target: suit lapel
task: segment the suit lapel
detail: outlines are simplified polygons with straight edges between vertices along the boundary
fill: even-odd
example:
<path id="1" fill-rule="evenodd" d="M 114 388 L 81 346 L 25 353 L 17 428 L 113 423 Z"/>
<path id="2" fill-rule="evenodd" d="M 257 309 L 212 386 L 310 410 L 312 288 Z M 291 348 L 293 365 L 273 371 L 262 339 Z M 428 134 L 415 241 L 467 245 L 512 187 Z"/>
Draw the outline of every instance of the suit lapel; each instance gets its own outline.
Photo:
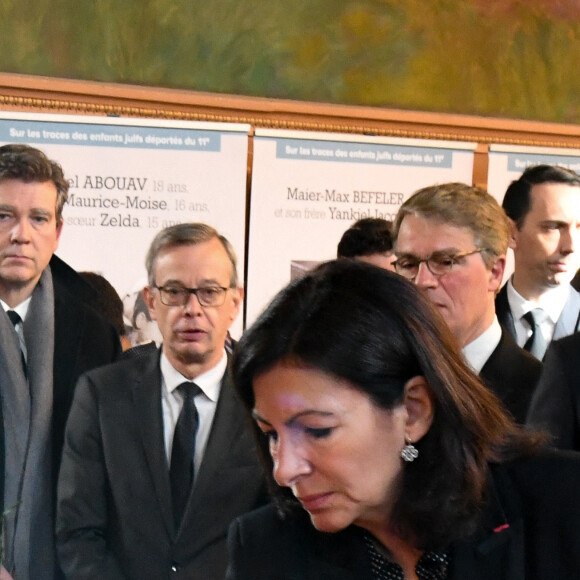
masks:
<path id="1" fill-rule="evenodd" d="M 489 496 L 480 528 L 473 536 L 464 541 L 457 542 L 452 546 L 451 561 L 451 577 L 460 579 L 467 578 L 471 580 L 525 580 L 524 524 L 521 503 L 509 477 L 502 466 L 494 466 L 488 480 Z"/>
<path id="2" fill-rule="evenodd" d="M 357 580 L 361 578 L 371 578 L 372 574 L 369 555 L 363 539 L 361 529 L 353 525 L 346 529 L 337 533 L 316 533 L 314 537 L 304 539 L 309 544 L 304 546 L 304 552 L 312 554 L 305 563 L 304 578 L 310 580 L 317 580 L 321 578 L 331 578 L 335 580 Z M 310 521 L 307 526 L 311 526 Z"/>
<path id="3" fill-rule="evenodd" d="M 189 508 L 194 510 L 194 513 L 199 513 L 199 509 L 203 504 L 203 498 L 206 494 L 216 483 L 215 474 L 221 465 L 228 462 L 228 451 L 232 446 L 233 442 L 239 437 L 243 429 L 243 416 L 240 412 L 240 402 L 236 399 L 227 371 L 221 383 L 220 395 L 218 401 L 210 434 L 199 471 L 196 475 L 194 488 Z"/>
<path id="4" fill-rule="evenodd" d="M 53 387 L 56 401 L 60 390 L 63 394 L 72 389 L 72 378 L 78 376 L 79 351 L 71 352 L 71 345 L 75 345 L 75 349 L 80 348 L 81 342 L 80 337 L 84 323 L 84 314 L 78 307 L 75 300 L 65 300 L 66 296 L 58 284 L 54 282 L 55 317 L 54 352 L 53 370 L 54 374 Z"/>
<path id="5" fill-rule="evenodd" d="M 451 556 L 451 578 L 477 580 L 525 580 L 525 566 L 523 540 L 523 521 L 520 519 L 504 531 L 496 532 L 490 531 L 487 535 L 480 537 L 477 542 L 459 542 L 454 546 Z"/>
<path id="6" fill-rule="evenodd" d="M 501 378 L 504 368 L 506 343 L 509 339 L 509 333 L 502 327 L 500 341 L 484 364 L 479 374 L 484 383 L 502 399 L 506 398 L 504 391 L 512 388 L 512 384 L 506 384 Z"/>
<path id="7" fill-rule="evenodd" d="M 53 415 L 52 419 L 53 429 L 52 435 L 53 447 L 53 477 L 55 484 L 60 465 L 61 451 L 63 446 L 65 425 L 72 402 L 76 380 L 80 374 L 79 370 L 87 368 L 85 361 L 87 354 L 83 349 L 83 333 L 86 326 L 85 311 L 80 308 L 76 299 L 72 296 L 53 278 L 54 294 L 54 343 L 53 366 Z"/>
<path id="8" fill-rule="evenodd" d="M 164 523 L 170 536 L 174 537 L 174 528 L 171 504 L 171 493 L 167 458 L 165 454 L 161 397 L 161 373 L 159 365 L 160 350 L 153 353 L 142 359 L 144 363 L 143 371 L 135 380 L 132 391 L 133 403 L 135 407 L 135 416 L 139 425 L 140 434 L 151 477 L 163 516 Z"/>
<path id="9" fill-rule="evenodd" d="M 571 288 L 569 297 L 557 322 L 554 332 L 553 341 L 575 333 L 579 330 L 580 320 L 580 295 L 575 289 Z"/>
<path id="10" fill-rule="evenodd" d="M 512 312 L 511 311 L 507 295 L 507 282 L 501 289 L 496 298 L 495 302 L 496 310 L 496 314 L 500 322 L 514 339 L 516 341 L 517 336 Z"/>
<path id="11" fill-rule="evenodd" d="M 235 465 L 236 459 L 232 454 L 239 448 L 238 441 L 245 435 L 246 419 L 241 407 L 242 403 L 237 399 L 227 370 L 221 383 L 220 393 L 209 437 L 201 465 L 196 475 L 193 489 L 189 499 L 179 532 L 180 542 L 188 542 L 192 551 L 201 547 L 207 540 L 209 530 L 220 529 L 216 524 L 216 501 L 223 501 L 222 483 L 220 478 L 224 477 L 224 466 Z M 231 501 L 235 504 L 237 498 L 232 498 Z M 230 488 L 230 481 L 224 484 Z"/>

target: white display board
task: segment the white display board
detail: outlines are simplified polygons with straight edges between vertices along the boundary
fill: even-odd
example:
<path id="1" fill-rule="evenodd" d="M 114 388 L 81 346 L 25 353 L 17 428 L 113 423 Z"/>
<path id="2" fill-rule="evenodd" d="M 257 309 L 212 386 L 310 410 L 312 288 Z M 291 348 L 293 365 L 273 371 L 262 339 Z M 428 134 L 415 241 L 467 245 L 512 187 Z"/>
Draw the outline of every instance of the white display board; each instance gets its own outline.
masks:
<path id="1" fill-rule="evenodd" d="M 559 165 L 580 173 L 580 150 L 530 147 L 509 145 L 491 145 L 489 153 L 488 180 L 488 190 L 501 204 L 507 188 L 512 181 L 517 180 L 527 167 L 540 164 Z M 512 249 L 508 250 L 506 269 L 504 275 L 504 284 L 513 272 L 514 264 Z"/>
<path id="2" fill-rule="evenodd" d="M 580 173 L 580 150 L 569 149 L 543 148 L 508 145 L 491 145 L 489 152 L 488 183 L 488 191 L 501 203 L 508 186 L 513 180 L 517 180 L 527 167 L 540 164 L 559 165 Z"/>
<path id="3" fill-rule="evenodd" d="M 257 129 L 254 144 L 249 234 L 246 325 L 251 324 L 273 296 L 290 280 L 293 272 L 297 275 L 317 262 L 335 258 L 337 245 L 344 231 L 357 220 L 364 217 L 376 217 L 393 220 L 402 202 L 415 190 L 432 184 L 453 181 L 472 183 L 474 144 L 407 139 L 378 138 L 339 134 L 305 133 Z"/>
<path id="4" fill-rule="evenodd" d="M 146 284 L 144 261 L 146 252 L 155 234 L 165 226 L 188 221 L 209 223 L 229 239 L 238 253 L 240 274 L 244 272 L 244 253 L 248 140 L 249 125 L 166 121 L 68 115 L 12 114 L 3 112 L 0 116 L 0 143 L 25 143 L 43 150 L 48 156 L 61 164 L 70 183 L 69 199 L 63 211 L 64 226 L 57 255 L 77 270 L 89 270 L 102 274 L 112 283 L 126 304 L 126 318 L 130 321 L 137 292 Z M 242 316 L 233 327 L 234 337 L 242 332 Z"/>

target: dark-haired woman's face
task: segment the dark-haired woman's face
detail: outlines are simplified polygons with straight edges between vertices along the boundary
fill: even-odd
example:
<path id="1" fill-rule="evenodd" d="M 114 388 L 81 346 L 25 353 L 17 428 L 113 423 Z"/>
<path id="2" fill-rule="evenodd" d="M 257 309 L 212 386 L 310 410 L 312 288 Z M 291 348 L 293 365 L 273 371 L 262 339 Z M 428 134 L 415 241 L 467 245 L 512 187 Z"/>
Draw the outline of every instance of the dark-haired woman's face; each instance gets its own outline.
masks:
<path id="1" fill-rule="evenodd" d="M 271 369 L 257 376 L 254 381 L 255 406 L 254 415 L 261 430 L 267 435 L 274 464 L 274 477 L 279 485 L 289 487 L 308 512 L 315 527 L 321 531 L 334 532 L 353 524 L 370 529 L 388 522 L 392 506 L 397 496 L 403 467 L 400 453 L 404 446 L 408 414 L 404 404 L 388 411 L 373 404 L 367 394 L 348 383 L 316 369 L 294 366 L 280 361 Z"/>

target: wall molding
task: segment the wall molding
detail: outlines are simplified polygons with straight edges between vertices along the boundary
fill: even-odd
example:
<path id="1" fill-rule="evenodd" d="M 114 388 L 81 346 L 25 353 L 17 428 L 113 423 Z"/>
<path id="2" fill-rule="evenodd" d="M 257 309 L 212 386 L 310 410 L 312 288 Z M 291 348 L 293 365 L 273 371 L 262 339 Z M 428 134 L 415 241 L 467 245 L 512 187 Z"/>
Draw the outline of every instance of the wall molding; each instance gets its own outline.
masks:
<path id="1" fill-rule="evenodd" d="M 66 114 L 103 115 L 200 121 L 247 123 L 253 127 L 363 134 L 412 138 L 470 141 L 483 145 L 492 143 L 580 149 L 580 126 L 510 119 L 318 103 L 198 92 L 182 90 L 63 79 L 4 73 L 0 73 L 0 109 L 14 111 L 30 111 Z"/>

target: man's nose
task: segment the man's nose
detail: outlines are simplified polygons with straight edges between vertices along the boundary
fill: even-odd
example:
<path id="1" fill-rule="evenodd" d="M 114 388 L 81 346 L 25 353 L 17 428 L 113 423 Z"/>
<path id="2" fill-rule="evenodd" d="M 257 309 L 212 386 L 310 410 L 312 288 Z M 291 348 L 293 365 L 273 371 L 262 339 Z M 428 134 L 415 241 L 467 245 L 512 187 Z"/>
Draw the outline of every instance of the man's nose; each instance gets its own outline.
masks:
<path id="1" fill-rule="evenodd" d="M 580 227 L 575 224 L 571 224 L 569 227 L 564 229 L 561 234 L 560 249 L 561 253 L 566 254 L 570 254 L 578 251 L 578 247 L 580 232 Z"/>
<path id="2" fill-rule="evenodd" d="M 11 231 L 11 241 L 18 243 L 24 243 L 30 241 L 30 231 L 32 227 L 27 218 L 24 217 L 17 220 L 13 227 Z"/>
<path id="3" fill-rule="evenodd" d="M 422 288 L 435 287 L 438 283 L 438 279 L 429 269 L 426 262 L 419 262 L 417 273 L 413 281 L 418 287 Z"/>
<path id="4" fill-rule="evenodd" d="M 198 298 L 195 293 L 190 293 L 186 302 L 183 308 L 185 313 L 191 315 L 195 315 L 201 313 L 203 310 Z"/>

